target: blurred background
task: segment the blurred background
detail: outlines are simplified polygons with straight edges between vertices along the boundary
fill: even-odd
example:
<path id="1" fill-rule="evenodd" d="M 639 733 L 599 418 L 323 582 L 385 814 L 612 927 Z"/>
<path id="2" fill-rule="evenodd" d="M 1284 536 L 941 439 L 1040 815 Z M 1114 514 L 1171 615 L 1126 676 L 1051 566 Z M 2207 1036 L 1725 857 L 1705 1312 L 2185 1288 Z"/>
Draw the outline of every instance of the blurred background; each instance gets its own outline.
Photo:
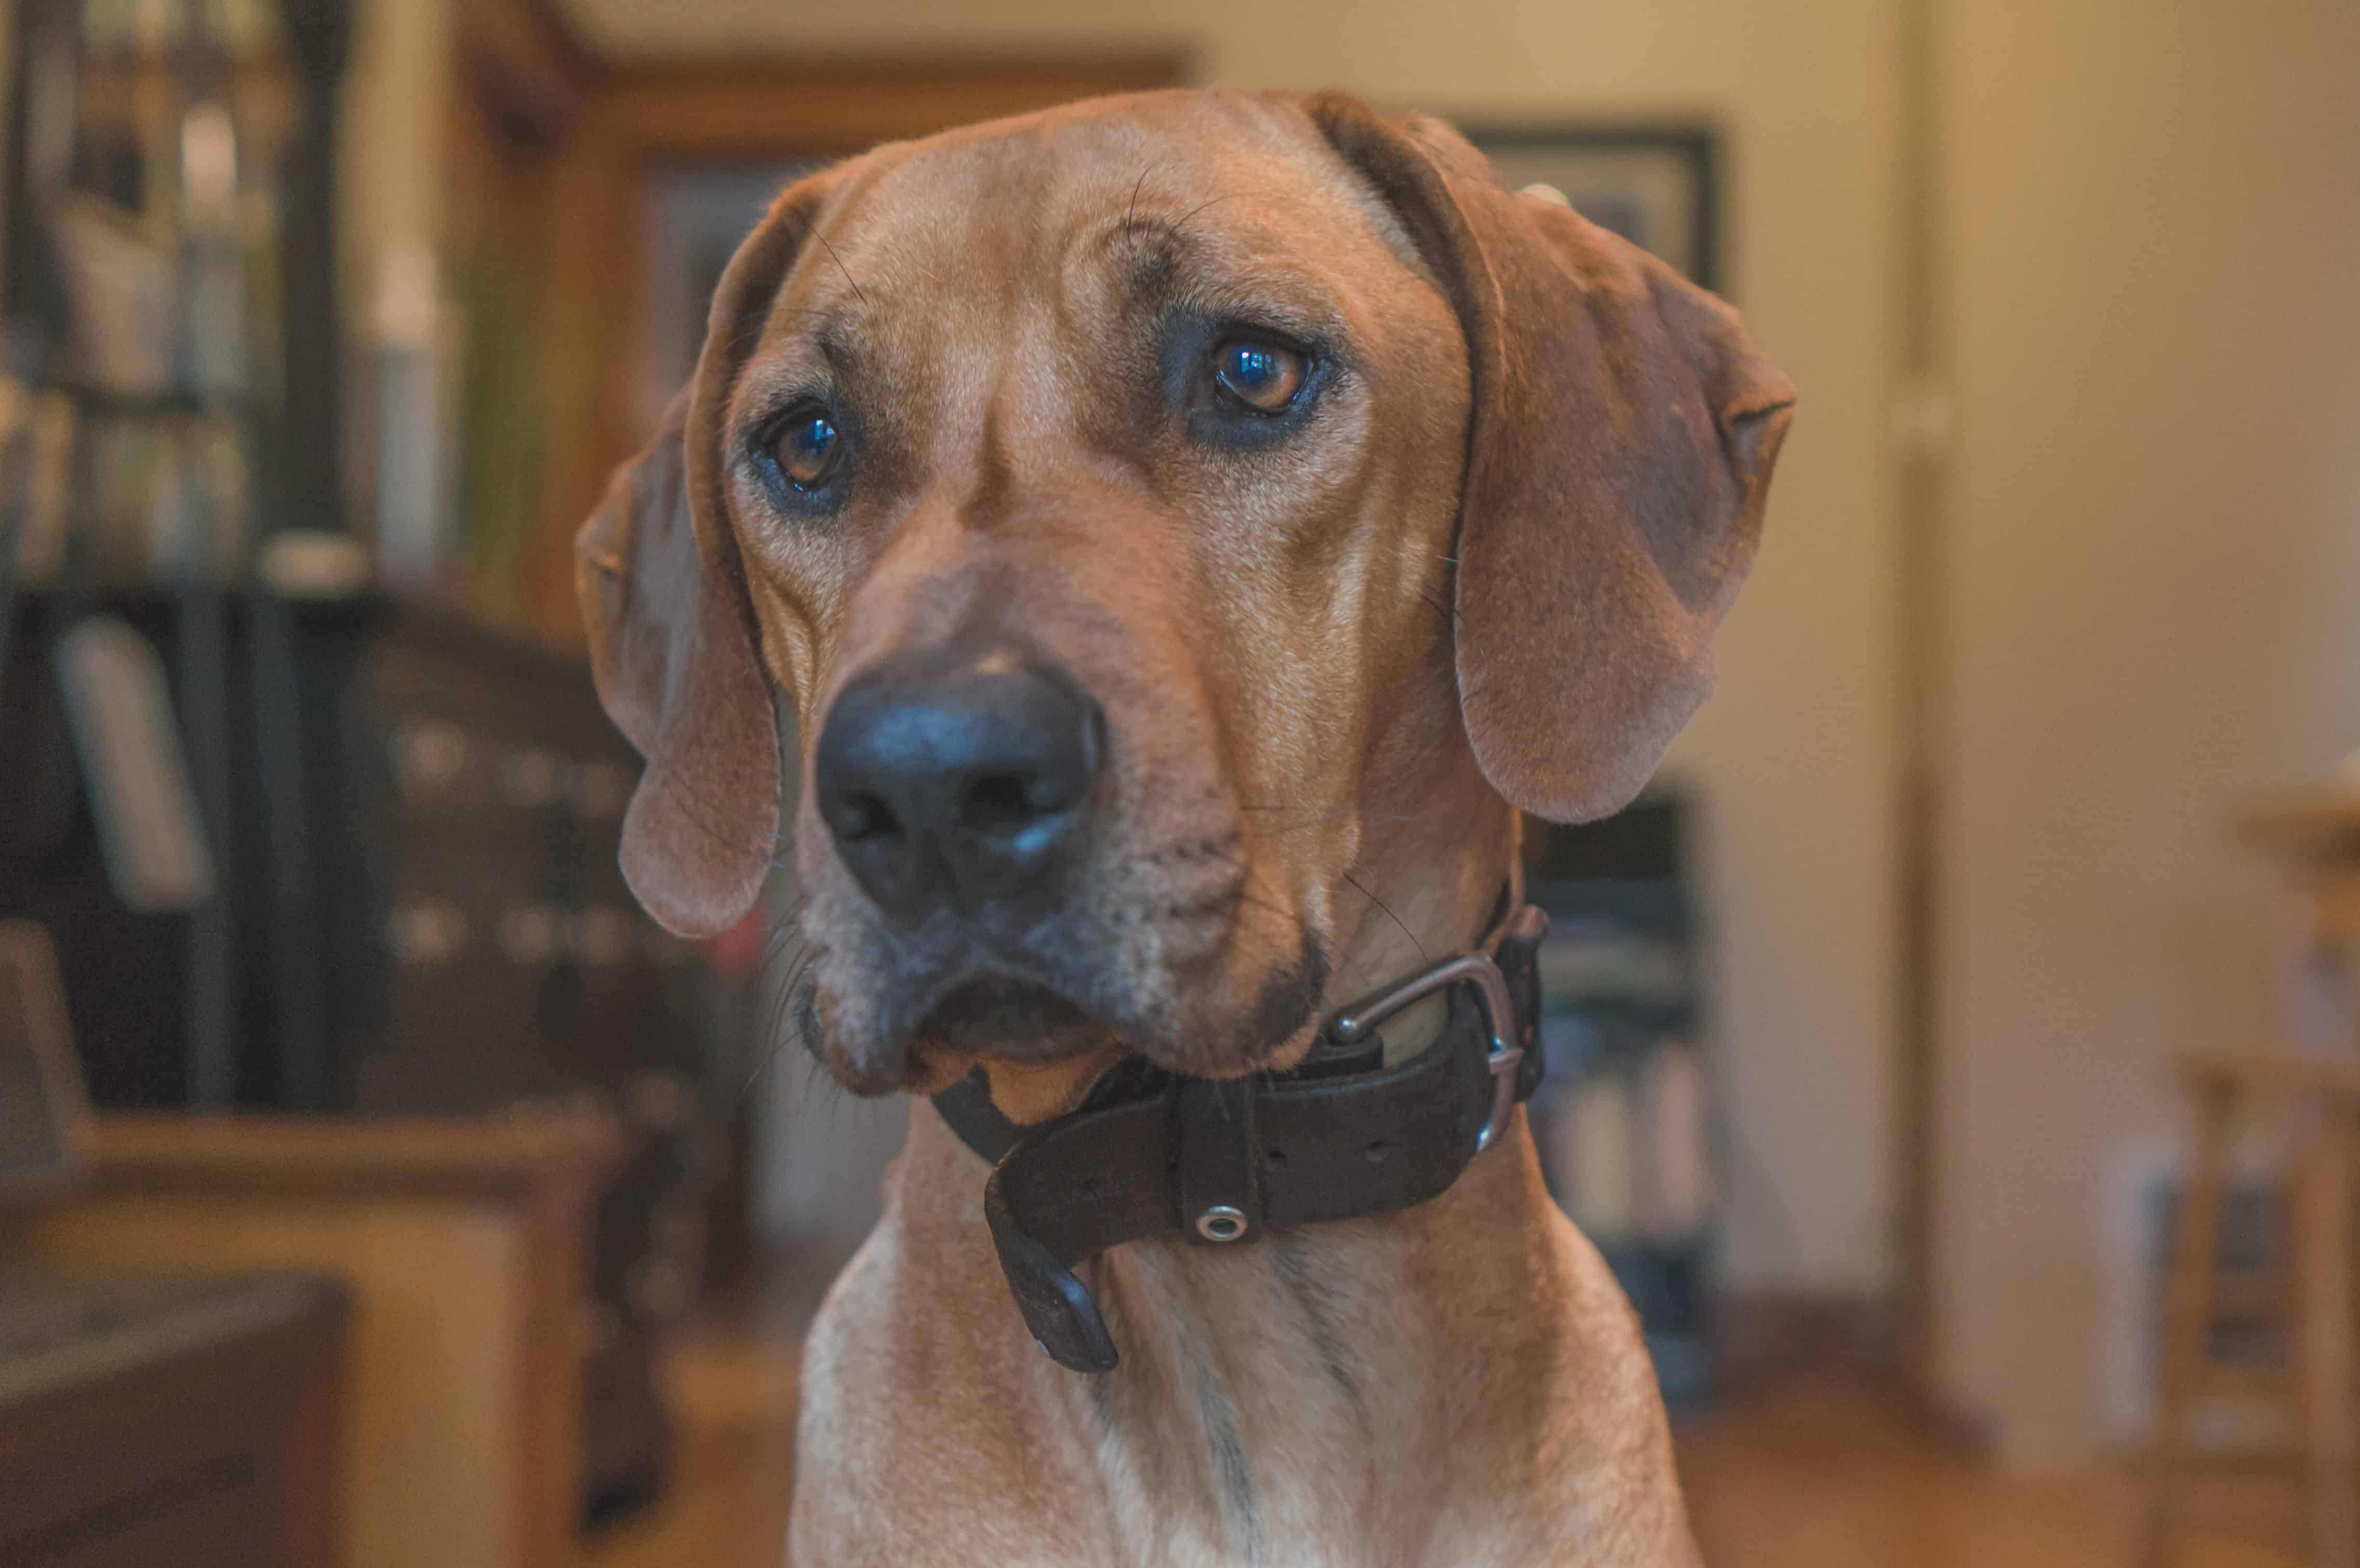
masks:
<path id="1" fill-rule="evenodd" d="M 1460 123 L 1518 184 L 1537 180 L 1730 298 L 1804 394 L 1755 574 L 1720 637 L 1721 683 L 1640 804 L 1608 824 L 1533 836 L 1534 884 L 1557 920 L 1546 964 L 1552 1085 L 1534 1118 L 1551 1186 L 1612 1261 L 1643 1313 L 1713 1563 L 2355 1563 L 2360 1541 L 2351 1183 L 2360 1049 L 2343 959 L 2360 933 L 2360 18 L 2350 0 L 1304 0 L 1289 6 L 1065 0 L 15 0 L 0 60 L 0 1560 L 15 1563 L 508 1564 L 777 1562 L 799 1326 L 869 1221 L 903 1108 L 848 1101 L 778 1047 L 770 916 L 703 945 L 664 936 L 629 901 L 613 852 L 638 762 L 595 706 L 573 604 L 571 534 L 692 365 L 712 283 L 768 196 L 800 169 L 877 143 L 1092 94 L 1175 83 L 1336 88 Z"/>

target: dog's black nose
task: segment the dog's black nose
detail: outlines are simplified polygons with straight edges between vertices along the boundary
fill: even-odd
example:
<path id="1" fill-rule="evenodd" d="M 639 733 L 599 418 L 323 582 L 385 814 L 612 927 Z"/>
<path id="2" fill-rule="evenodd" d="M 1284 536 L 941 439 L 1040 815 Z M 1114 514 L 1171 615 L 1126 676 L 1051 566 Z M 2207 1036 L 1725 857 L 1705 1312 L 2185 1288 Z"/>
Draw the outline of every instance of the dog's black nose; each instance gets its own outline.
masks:
<path id="1" fill-rule="evenodd" d="M 914 917 L 945 896 L 970 911 L 998 900 L 1042 906 L 1054 895 L 1057 871 L 1083 835 L 1102 754 L 1103 718 L 1097 703 L 1068 678 L 1008 646 L 956 643 L 890 658 L 859 676 L 835 699 L 814 757 L 816 800 L 844 862 L 882 910 L 896 917 Z"/>

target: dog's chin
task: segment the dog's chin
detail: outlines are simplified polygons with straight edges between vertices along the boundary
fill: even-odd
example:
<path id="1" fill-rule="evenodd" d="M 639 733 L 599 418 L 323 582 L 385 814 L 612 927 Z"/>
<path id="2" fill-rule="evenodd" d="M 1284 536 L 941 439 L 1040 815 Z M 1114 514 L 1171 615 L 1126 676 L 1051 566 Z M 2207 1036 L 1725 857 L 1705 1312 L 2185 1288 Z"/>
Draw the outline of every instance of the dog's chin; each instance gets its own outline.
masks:
<path id="1" fill-rule="evenodd" d="M 1077 1058 L 1105 1044 L 1109 1029 L 1051 988 L 1031 981 L 1002 975 L 987 975 L 969 980 L 953 990 L 923 1018 L 913 1039 L 913 1056 L 922 1060 L 941 1056 L 971 1060 L 988 1058 L 1032 1065 L 1044 1065 Z"/>
<path id="2" fill-rule="evenodd" d="M 952 1085 L 979 1064 L 1037 1073 L 1108 1053 L 1114 1038 L 1109 1029 L 1047 985 L 1003 975 L 980 975 L 957 985 L 923 1016 L 909 1036 L 905 1047 L 891 1053 L 892 1068 L 888 1074 L 868 1070 L 822 1042 L 814 1052 L 834 1076 L 858 1094 L 904 1092 L 929 1096 Z M 814 1015 L 807 1040 L 824 1041 L 825 1033 Z"/>

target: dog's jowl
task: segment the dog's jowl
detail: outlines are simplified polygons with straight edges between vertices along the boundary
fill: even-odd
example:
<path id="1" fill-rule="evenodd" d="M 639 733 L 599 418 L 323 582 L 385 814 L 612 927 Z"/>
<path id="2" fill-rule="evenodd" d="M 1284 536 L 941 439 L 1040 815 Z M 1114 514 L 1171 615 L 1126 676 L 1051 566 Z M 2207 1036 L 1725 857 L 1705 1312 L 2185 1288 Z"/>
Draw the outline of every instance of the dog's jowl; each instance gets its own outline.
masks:
<path id="1" fill-rule="evenodd" d="M 1109 99 L 876 150 L 791 186 L 727 267 L 694 380 L 581 535 L 582 583 L 602 696 L 649 763 L 624 829 L 623 866 L 650 911 L 684 933 L 731 924 L 791 844 L 805 951 L 784 1027 L 854 1092 L 921 1094 L 879 1228 L 832 1292 L 804 1352 L 791 1554 L 797 1564 L 1684 1564 L 1693 1561 L 1657 1397 L 1627 1305 L 1543 1189 L 1518 1100 L 1529 1088 L 1531 921 L 1514 872 L 1517 812 L 1586 821 L 1626 801 L 1710 685 L 1710 636 L 1751 561 L 1793 390 L 1721 303 L 1558 204 L 1510 191 L 1464 139 L 1434 120 L 1383 120 L 1345 98 L 1203 92 Z M 801 755 L 781 757 L 773 700 L 792 704 Z"/>

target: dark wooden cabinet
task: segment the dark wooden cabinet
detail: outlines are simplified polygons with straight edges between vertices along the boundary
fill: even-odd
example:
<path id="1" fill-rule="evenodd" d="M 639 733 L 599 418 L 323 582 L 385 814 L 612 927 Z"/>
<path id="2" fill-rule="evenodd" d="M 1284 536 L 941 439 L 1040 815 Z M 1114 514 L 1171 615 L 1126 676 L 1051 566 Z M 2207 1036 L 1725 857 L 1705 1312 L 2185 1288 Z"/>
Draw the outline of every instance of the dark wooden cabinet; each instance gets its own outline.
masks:
<path id="1" fill-rule="evenodd" d="M 450 615 L 370 596 L 291 606 L 305 815 L 304 920 L 290 921 L 265 854 L 287 824 L 270 810 L 243 703 L 235 705 L 235 789 L 216 842 L 230 872 L 215 906 L 196 915 L 131 913 L 114 897 L 45 656 L 60 619 L 53 599 L 28 600 L 0 708 L 0 916 L 27 915 L 50 929 L 91 1098 L 104 1110 L 188 1105 L 196 1034 L 220 1034 L 234 1062 L 237 1108 L 385 1116 L 480 1116 L 588 1107 L 611 1116 L 632 1134 L 631 1152 L 594 1215 L 595 1311 L 586 1337 L 584 1509 L 603 1516 L 650 1497 L 662 1484 L 669 1425 L 653 1364 L 658 1340 L 694 1299 L 714 1138 L 707 1104 L 744 1077 L 719 1072 L 700 982 L 700 948 L 665 933 L 639 909 L 616 865 L 617 840 L 640 762 L 600 709 L 585 662 Z M 151 593 L 102 600 L 162 649 L 177 648 L 182 605 Z M 306 976 L 320 1004 L 301 1039 L 289 1029 L 288 976 Z M 248 660 L 250 605 L 230 615 L 233 662 Z M 212 950 L 194 941 L 194 920 L 218 920 L 226 938 Z M 225 960 L 221 972 L 199 978 L 191 960 L 203 951 Z M 189 681 L 175 671 L 175 699 L 186 704 Z"/>
<path id="2" fill-rule="evenodd" d="M 331 1568 L 339 1563 L 338 1397 L 347 1302 L 338 1285 L 301 1275 L 164 1285 L 0 1281 L 0 1561 L 12 1568 Z"/>

